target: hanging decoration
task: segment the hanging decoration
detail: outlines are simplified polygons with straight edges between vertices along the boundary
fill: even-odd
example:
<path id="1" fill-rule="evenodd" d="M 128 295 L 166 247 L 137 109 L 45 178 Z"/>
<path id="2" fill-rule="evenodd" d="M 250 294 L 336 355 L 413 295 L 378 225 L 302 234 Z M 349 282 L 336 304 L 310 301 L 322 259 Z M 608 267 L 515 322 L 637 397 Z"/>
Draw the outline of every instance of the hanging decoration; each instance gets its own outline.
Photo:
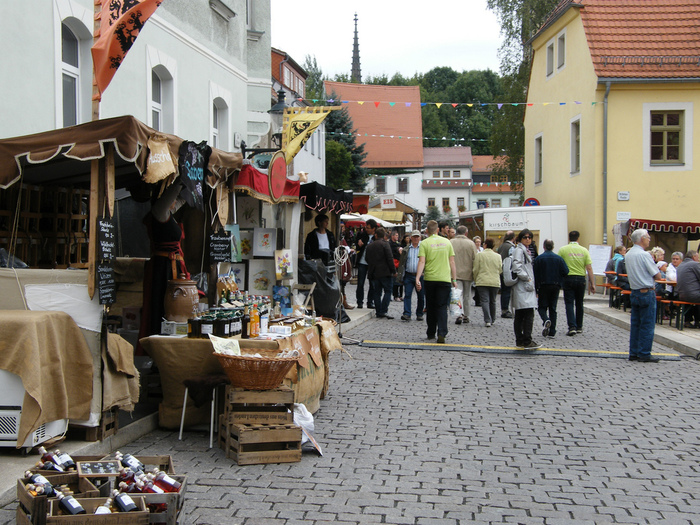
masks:
<path id="1" fill-rule="evenodd" d="M 527 106 L 529 107 L 555 105 L 559 106 L 574 105 L 583 105 L 583 102 L 574 100 L 575 101 L 545 102 L 490 102 L 486 103 L 480 102 L 420 102 L 421 107 L 432 106 L 439 108 L 443 106 L 449 106 L 455 109 L 461 107 L 478 108 L 494 106 L 501 110 L 505 106 L 510 106 L 514 107 L 521 106 Z M 333 104 L 336 99 L 321 100 L 323 99 L 311 99 L 297 98 L 298 101 L 316 104 L 320 102 L 323 103 Z M 391 107 L 402 106 L 396 102 L 388 101 L 373 101 L 374 108 L 378 108 L 380 104 L 387 104 Z M 367 101 L 340 100 L 339 102 L 346 105 L 353 104 L 364 105 Z M 597 101 L 593 101 L 589 104 L 593 106 L 604 103 Z M 411 102 L 404 102 L 405 107 L 411 107 Z"/>

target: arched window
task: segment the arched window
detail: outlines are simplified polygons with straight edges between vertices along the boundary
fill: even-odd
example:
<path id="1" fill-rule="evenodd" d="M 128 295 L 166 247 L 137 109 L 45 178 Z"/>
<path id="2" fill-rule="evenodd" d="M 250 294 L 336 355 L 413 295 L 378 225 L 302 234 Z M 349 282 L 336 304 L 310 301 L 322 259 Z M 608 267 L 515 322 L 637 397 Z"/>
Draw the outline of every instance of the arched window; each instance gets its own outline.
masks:
<path id="1" fill-rule="evenodd" d="M 81 82 L 80 67 L 80 42 L 72 30 L 64 23 L 61 28 L 62 32 L 62 103 L 63 127 L 72 126 L 80 123 L 80 108 L 81 104 L 80 89 Z"/>
<path id="2" fill-rule="evenodd" d="M 228 106 L 222 98 L 218 97 L 213 100 L 212 107 L 212 118 L 211 141 L 211 146 L 226 150 L 229 150 L 228 129 L 229 126 L 228 121 Z"/>
<path id="3" fill-rule="evenodd" d="M 173 78 L 169 71 L 161 64 L 152 68 L 151 73 L 151 99 L 150 103 L 151 113 L 151 127 L 159 131 L 170 133 L 174 133 L 174 105 Z"/>

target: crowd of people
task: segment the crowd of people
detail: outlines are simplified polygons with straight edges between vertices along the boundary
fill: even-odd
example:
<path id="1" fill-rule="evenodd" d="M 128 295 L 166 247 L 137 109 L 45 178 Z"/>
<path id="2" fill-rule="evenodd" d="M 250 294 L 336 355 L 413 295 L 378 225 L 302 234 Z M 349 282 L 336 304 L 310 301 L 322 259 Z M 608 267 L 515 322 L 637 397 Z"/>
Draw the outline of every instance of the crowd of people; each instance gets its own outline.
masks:
<path id="1" fill-rule="evenodd" d="M 566 336 L 573 337 L 583 332 L 585 295 L 595 293 L 596 288 L 590 252 L 579 243 L 579 231 L 569 231 L 569 243 L 556 251 L 552 239 L 543 239 L 543 252 L 539 254 L 531 230 L 507 231 L 498 249 L 493 238 L 468 237 L 468 226 L 451 227 L 447 222 L 429 221 L 424 231 L 415 230 L 402 236 L 398 229 L 389 232 L 370 218 L 361 231 L 343 230 L 342 241 L 349 249 L 354 245 L 354 263 L 357 268 L 356 302 L 358 308 L 368 307 L 375 310 L 376 317 L 390 320 L 389 305 L 392 300 L 403 302 L 401 321 L 426 321 L 426 339 L 445 344 L 448 333 L 449 310 L 456 325 L 469 324 L 473 318 L 472 306 L 481 308 L 484 326 L 492 327 L 496 321 L 500 293 L 500 318 L 512 319 L 516 347 L 533 351 L 543 345 L 533 339 L 535 312 L 540 316 L 543 338 L 556 337 L 558 327 L 557 306 L 562 291 L 566 315 Z M 628 252 L 623 245 L 616 248 L 607 268 L 609 280 L 631 291 L 629 299 L 633 324 L 629 357 L 631 361 L 657 362 L 650 354 L 654 328 L 648 322 L 651 302 L 656 306 L 656 294 L 700 304 L 700 264 L 697 251 L 691 250 L 685 254 L 673 252 L 670 264 L 664 261 L 664 250 L 658 247 L 647 251 L 650 237 L 646 230 L 638 229 L 631 235 L 633 246 Z M 687 317 L 689 325 L 700 328 L 700 315 L 690 312 Z M 656 319 L 655 307 L 651 319 Z M 345 301 L 346 307 L 355 308 Z"/>

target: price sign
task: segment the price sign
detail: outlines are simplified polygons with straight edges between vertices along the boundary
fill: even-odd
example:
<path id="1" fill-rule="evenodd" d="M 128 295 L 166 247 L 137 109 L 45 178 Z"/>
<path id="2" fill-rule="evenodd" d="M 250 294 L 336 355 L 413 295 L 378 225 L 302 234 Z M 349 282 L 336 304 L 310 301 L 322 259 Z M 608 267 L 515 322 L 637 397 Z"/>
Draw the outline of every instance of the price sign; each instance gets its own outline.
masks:
<path id="1" fill-rule="evenodd" d="M 120 463 L 116 460 L 102 460 L 100 461 L 77 461 L 76 466 L 79 477 L 115 477 L 119 475 L 119 469 Z"/>
<path id="2" fill-rule="evenodd" d="M 210 263 L 227 262 L 231 262 L 231 237 L 230 233 L 223 230 L 219 232 L 213 233 L 210 238 L 209 246 L 210 250 Z"/>
<path id="3" fill-rule="evenodd" d="M 116 300 L 116 285 L 112 263 L 108 261 L 97 264 L 96 279 L 97 277 L 97 286 L 99 293 L 99 300 L 100 304 L 113 304 Z"/>
<path id="4" fill-rule="evenodd" d="M 109 219 L 103 218 L 98 220 L 98 260 L 103 261 L 113 261 L 116 256 L 115 227 L 113 221 Z"/>

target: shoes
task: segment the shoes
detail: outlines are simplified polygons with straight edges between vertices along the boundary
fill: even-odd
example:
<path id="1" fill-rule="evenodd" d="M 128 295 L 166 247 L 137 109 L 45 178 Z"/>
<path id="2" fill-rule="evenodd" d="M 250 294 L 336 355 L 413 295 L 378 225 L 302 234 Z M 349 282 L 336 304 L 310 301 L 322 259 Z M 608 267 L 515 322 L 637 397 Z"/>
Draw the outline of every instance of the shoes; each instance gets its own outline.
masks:
<path id="1" fill-rule="evenodd" d="M 462 320 L 464 324 L 469 324 L 470 322 L 469 318 L 465 317 L 462 317 Z"/>
<path id="2" fill-rule="evenodd" d="M 549 335 L 550 328 L 551 324 L 551 320 L 547 319 L 544 323 L 544 327 L 542 332 L 542 336 L 544 337 L 548 337 Z"/>
<path id="3" fill-rule="evenodd" d="M 388 320 L 390 320 L 394 319 L 394 317 L 390 315 L 386 314 L 382 317 Z"/>
<path id="4" fill-rule="evenodd" d="M 423 316 L 417 316 L 416 320 L 419 321 L 423 321 Z"/>
<path id="5" fill-rule="evenodd" d="M 638 357 L 637 361 L 641 362 L 648 363 L 657 363 L 661 360 L 660 359 L 656 357 L 648 356 L 650 357 Z"/>
<path id="6" fill-rule="evenodd" d="M 401 315 L 400 319 L 403 321 L 409 321 L 411 320 L 410 316 Z"/>
<path id="7" fill-rule="evenodd" d="M 542 344 L 534 342 L 535 341 L 531 341 L 525 345 L 524 348 L 526 350 L 534 350 L 539 348 L 542 347 Z"/>
<path id="8" fill-rule="evenodd" d="M 486 323 L 485 324 L 486 327 L 490 327 L 493 325 L 489 322 L 488 322 Z"/>
<path id="9" fill-rule="evenodd" d="M 427 335 L 427 340 L 430 340 L 435 339 L 435 335 Z"/>
<path id="10" fill-rule="evenodd" d="M 363 305 L 362 303 L 358 303 L 357 306 L 358 309 L 363 309 Z"/>
<path id="11" fill-rule="evenodd" d="M 505 311 L 507 312 L 502 313 L 501 317 L 504 318 L 513 318 L 513 314 L 509 311 Z"/>
<path id="12" fill-rule="evenodd" d="M 461 325 L 462 323 L 462 317 L 457 317 L 455 321 L 456 326 L 457 325 Z"/>
<path id="13" fill-rule="evenodd" d="M 347 302 L 347 298 L 345 294 L 343 294 L 343 308 L 347 309 L 345 310 L 350 310 L 355 308 L 355 306 L 351 305 Z"/>
<path id="14" fill-rule="evenodd" d="M 633 355 L 635 356 L 629 356 L 628 359 L 630 361 L 637 361 L 639 360 L 639 356 Z"/>
<path id="15" fill-rule="evenodd" d="M 372 303 L 373 304 L 368 303 L 367 306 L 368 309 L 374 309 L 375 307 L 376 306 Z"/>
<path id="16" fill-rule="evenodd" d="M 582 329 L 576 329 L 576 334 L 580 334 L 584 332 L 583 331 Z"/>
<path id="17" fill-rule="evenodd" d="M 437 339 L 437 343 L 440 344 L 445 344 L 445 336 L 438 336 Z"/>
<path id="18" fill-rule="evenodd" d="M 573 336 L 577 334 L 577 331 L 575 329 L 571 329 L 567 331 L 567 336 Z"/>
<path id="19" fill-rule="evenodd" d="M 555 336 L 556 332 L 551 330 L 551 328 L 548 336 L 550 338 L 556 337 Z"/>

